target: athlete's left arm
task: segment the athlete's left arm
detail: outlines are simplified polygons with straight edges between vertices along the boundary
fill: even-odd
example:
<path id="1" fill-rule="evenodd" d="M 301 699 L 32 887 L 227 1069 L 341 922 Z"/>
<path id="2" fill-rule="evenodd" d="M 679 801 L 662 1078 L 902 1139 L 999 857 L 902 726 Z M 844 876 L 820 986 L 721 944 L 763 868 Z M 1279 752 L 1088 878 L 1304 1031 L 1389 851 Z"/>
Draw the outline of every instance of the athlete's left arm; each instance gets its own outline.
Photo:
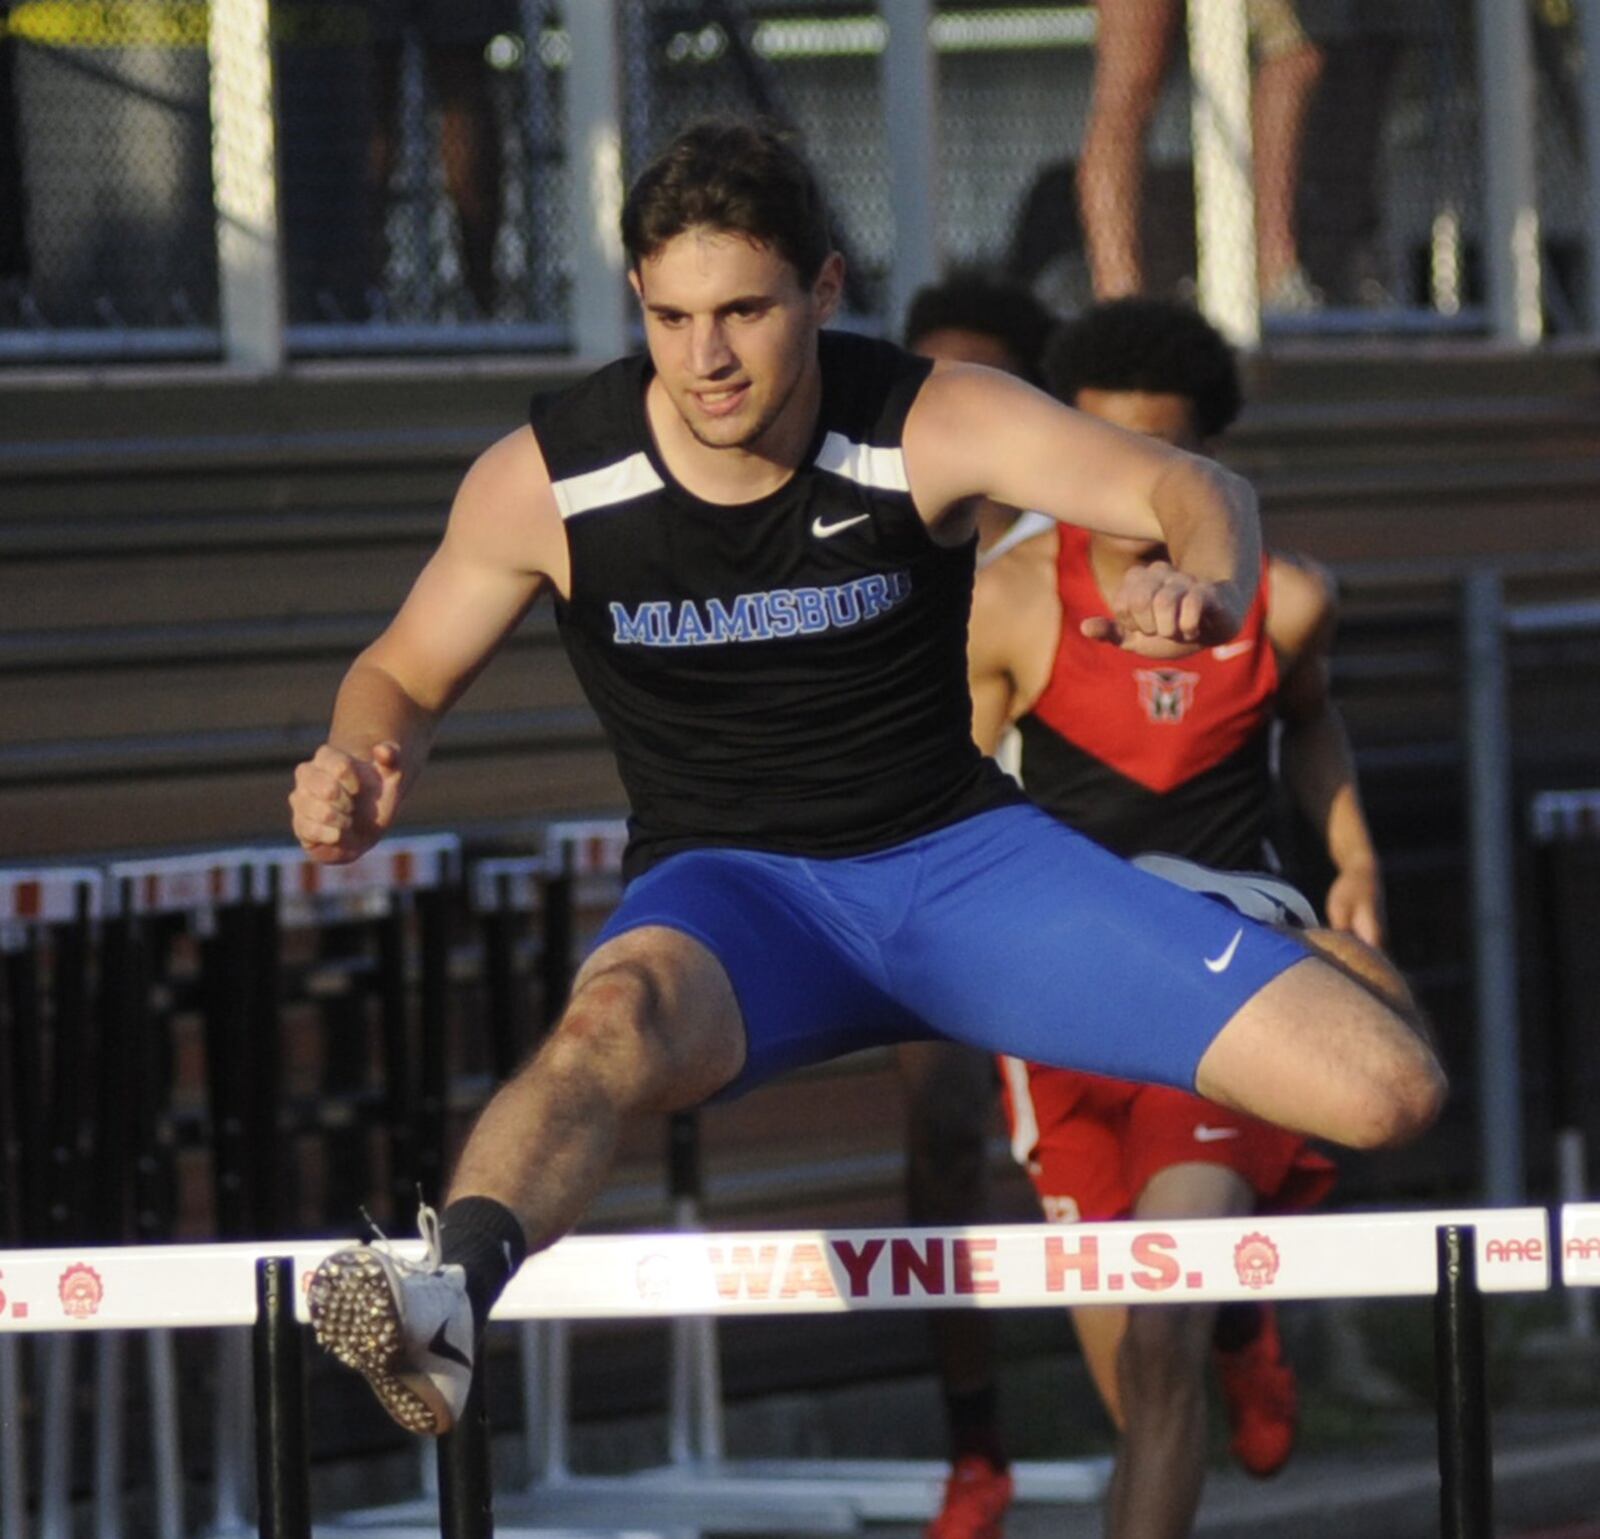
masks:
<path id="1" fill-rule="evenodd" d="M 1315 564 L 1274 554 L 1268 572 L 1267 632 L 1279 660 L 1280 682 L 1275 705 L 1284 725 L 1281 758 L 1282 772 L 1299 806 L 1322 837 L 1336 874 L 1324 903 L 1331 927 L 1349 931 L 1376 948 L 1384 944 L 1386 923 L 1381 869 L 1361 803 L 1354 759 L 1345 725 L 1330 695 L 1331 653 L 1338 615 L 1332 577 Z"/>
<path id="2" fill-rule="evenodd" d="M 1019 652 L 1023 647 L 1040 641 L 1019 618 L 1027 614 L 1026 594 L 1018 590 L 1029 574 L 1012 552 L 976 575 L 968 634 L 969 687 L 973 703 L 973 737 L 984 754 L 994 756 L 1005 734 L 1020 713 Z"/>
<path id="3" fill-rule="evenodd" d="M 1084 621 L 1085 634 L 1135 650 L 1171 653 L 1174 643 L 1186 648 L 1223 642 L 1235 634 L 1254 596 L 1260 561 L 1260 535 L 1254 494 L 1247 482 L 1213 462 L 1094 419 L 1005 374 L 973 365 L 939 365 L 921 390 L 907 418 L 903 440 L 908 480 L 917 507 L 935 535 L 950 542 L 965 536 L 976 498 L 985 497 L 1106 533 L 1163 542 L 1171 558 L 1169 562 L 1136 563 L 1113 601 L 1113 617 Z"/>

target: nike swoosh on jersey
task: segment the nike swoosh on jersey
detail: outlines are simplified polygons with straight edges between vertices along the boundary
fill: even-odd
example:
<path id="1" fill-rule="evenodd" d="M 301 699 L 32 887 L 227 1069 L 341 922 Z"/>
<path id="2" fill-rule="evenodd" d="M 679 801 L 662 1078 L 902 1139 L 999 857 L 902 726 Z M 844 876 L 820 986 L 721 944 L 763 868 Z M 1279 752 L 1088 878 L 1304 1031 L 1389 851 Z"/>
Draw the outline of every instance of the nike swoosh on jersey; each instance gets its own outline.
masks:
<path id="1" fill-rule="evenodd" d="M 1255 644 L 1253 637 L 1218 645 L 1212 649 L 1212 656 L 1219 661 L 1225 661 L 1249 651 Z"/>
<path id="2" fill-rule="evenodd" d="M 812 533 L 819 538 L 826 539 L 844 530 L 867 520 L 871 515 L 863 514 L 826 524 L 820 515 L 814 518 L 811 525 Z"/>
<path id="3" fill-rule="evenodd" d="M 1202 959 L 1208 970 L 1215 974 L 1224 973 L 1230 967 L 1243 933 L 1242 928 L 1237 930 L 1225 949 L 1218 957 Z"/>
<path id="4" fill-rule="evenodd" d="M 1195 1140 L 1204 1143 L 1213 1142 L 1239 1137 L 1241 1131 L 1238 1127 L 1216 1126 L 1200 1124 L 1194 1127 L 1193 1132 Z"/>

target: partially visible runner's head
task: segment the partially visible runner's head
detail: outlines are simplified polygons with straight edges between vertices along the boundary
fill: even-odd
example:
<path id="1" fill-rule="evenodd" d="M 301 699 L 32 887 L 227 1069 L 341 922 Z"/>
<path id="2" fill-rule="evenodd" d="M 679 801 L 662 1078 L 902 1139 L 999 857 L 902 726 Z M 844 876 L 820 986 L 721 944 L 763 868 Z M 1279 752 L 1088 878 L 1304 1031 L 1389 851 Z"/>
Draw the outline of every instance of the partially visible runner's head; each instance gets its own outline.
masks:
<path id="1" fill-rule="evenodd" d="M 1041 355 L 1056 318 L 1024 283 L 978 269 L 959 269 L 940 282 L 919 288 L 908 307 L 903 340 L 909 350 L 930 358 L 978 364 L 996 368 L 1042 386 Z"/>
<path id="2" fill-rule="evenodd" d="M 1197 450 L 1222 433 L 1237 417 L 1243 401 L 1234 349 L 1204 317 L 1188 306 L 1162 300 L 1132 297 L 1097 305 L 1058 329 L 1045 349 L 1043 368 L 1047 387 L 1061 400 L 1122 427 L 1152 435 L 1186 449 Z"/>
<path id="3" fill-rule="evenodd" d="M 802 288 L 814 283 L 833 249 L 826 203 L 814 173 L 788 136 L 770 124 L 712 117 L 694 122 L 682 130 L 639 175 L 626 197 L 622 213 L 622 239 L 630 265 L 635 272 L 675 238 L 693 230 L 732 234 L 775 250 L 793 269 Z"/>

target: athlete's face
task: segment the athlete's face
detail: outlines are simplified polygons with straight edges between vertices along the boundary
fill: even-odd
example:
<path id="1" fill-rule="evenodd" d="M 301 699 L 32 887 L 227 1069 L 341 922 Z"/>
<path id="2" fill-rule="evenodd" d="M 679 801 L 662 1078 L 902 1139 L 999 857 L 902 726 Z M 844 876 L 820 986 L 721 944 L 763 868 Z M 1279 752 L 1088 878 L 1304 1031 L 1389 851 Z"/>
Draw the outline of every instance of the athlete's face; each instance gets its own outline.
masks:
<path id="1" fill-rule="evenodd" d="M 698 228 L 681 234 L 639 264 L 630 277 L 642 305 L 648 346 L 659 380 L 688 430 L 700 444 L 715 449 L 761 449 L 792 416 L 815 408 L 800 386 L 817 381 L 816 333 L 836 310 L 842 288 L 843 260 L 831 254 L 812 286 L 802 286 L 794 267 L 773 248 L 733 233 Z"/>
<path id="2" fill-rule="evenodd" d="M 1073 404 L 1080 410 L 1127 430 L 1156 438 L 1184 450 L 1199 452 L 1204 444 L 1196 428 L 1193 402 L 1186 396 L 1174 393 L 1086 388 L 1079 391 Z"/>

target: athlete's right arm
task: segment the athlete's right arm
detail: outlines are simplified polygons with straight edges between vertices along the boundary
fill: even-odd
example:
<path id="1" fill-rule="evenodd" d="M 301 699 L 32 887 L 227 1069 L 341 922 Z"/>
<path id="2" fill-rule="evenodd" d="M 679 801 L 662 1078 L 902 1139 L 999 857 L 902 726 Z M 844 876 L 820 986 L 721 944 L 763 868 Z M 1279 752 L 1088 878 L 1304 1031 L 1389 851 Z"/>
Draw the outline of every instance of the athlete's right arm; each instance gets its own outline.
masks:
<path id="1" fill-rule="evenodd" d="M 389 626 L 352 664 L 339 688 L 327 740 L 296 771 L 289 800 L 294 835 L 313 859 L 329 863 L 347 862 L 366 852 L 393 823 L 399 805 L 422 771 L 439 722 L 479 673 L 548 583 L 566 587 L 566 542 L 542 456 L 530 429 L 524 428 L 493 444 L 471 467 L 455 497 L 444 537 Z"/>

